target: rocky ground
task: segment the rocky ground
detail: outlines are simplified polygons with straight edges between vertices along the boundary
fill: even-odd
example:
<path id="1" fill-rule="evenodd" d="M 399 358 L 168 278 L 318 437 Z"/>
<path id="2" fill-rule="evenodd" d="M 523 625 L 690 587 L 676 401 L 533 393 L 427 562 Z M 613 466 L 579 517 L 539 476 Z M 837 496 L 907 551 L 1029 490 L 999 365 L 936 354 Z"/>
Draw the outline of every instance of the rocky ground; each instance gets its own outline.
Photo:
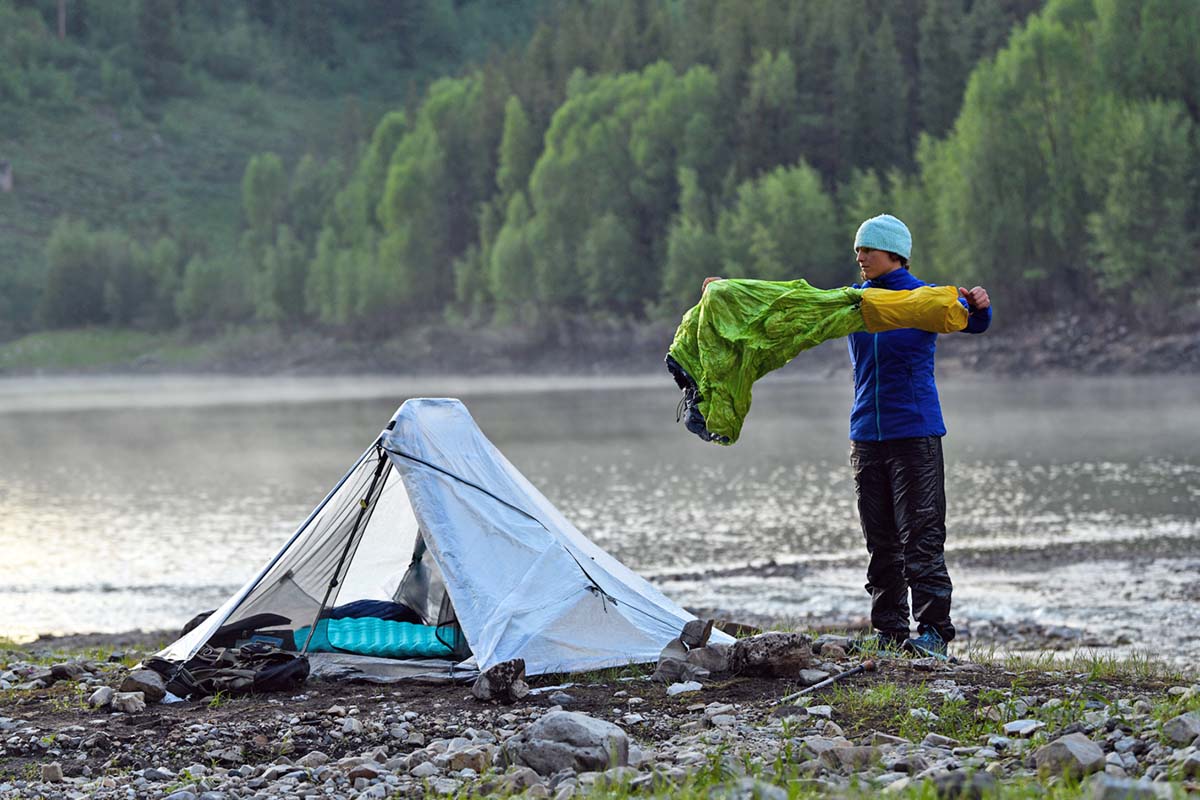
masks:
<path id="1" fill-rule="evenodd" d="M 465 796 L 586 797 L 643 795 L 716 798 L 1002 796 L 1170 797 L 1200 791 L 1200 685 L 1144 660 L 1115 661 L 1088 655 L 1056 662 L 1048 659 L 939 660 L 877 654 L 874 671 L 864 671 L 787 704 L 781 699 L 818 680 L 862 665 L 862 656 L 847 655 L 842 637 L 789 635 L 788 662 L 771 667 L 744 657 L 692 684 L 684 674 L 656 683 L 647 667 L 530 679 L 533 691 L 519 700 L 479 701 L 467 685 L 307 683 L 295 692 L 165 703 L 122 702 L 95 708 L 129 676 L 133 664 L 156 637 L 58 640 L 0 652 L 0 797 L 225 799 L 246 798 Z"/>

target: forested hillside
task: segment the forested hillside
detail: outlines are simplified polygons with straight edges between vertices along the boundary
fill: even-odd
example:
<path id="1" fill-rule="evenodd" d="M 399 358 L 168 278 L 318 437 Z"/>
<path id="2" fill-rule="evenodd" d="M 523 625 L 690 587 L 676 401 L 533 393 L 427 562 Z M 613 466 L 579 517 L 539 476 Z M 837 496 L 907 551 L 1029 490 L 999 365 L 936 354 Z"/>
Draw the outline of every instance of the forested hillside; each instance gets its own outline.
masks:
<path id="1" fill-rule="evenodd" d="M 297 109 L 285 146 L 257 147 L 227 199 L 241 204 L 235 237 L 208 237 L 188 222 L 216 199 L 162 192 L 147 220 L 130 218 L 116 196 L 97 208 L 64 208 L 37 252 L 12 247 L 0 267 L 29 293 L 29 305 L 12 313 L 22 327 L 96 325 L 165 329 L 239 323 L 321 326 L 337 336 L 369 336 L 413 324 L 534 325 L 566 318 L 673 318 L 692 303 L 704 275 L 795 278 L 831 287 L 855 280 L 851 240 L 860 219 L 888 209 L 914 230 L 913 269 L 929 280 L 988 285 L 1011 320 L 1064 307 L 1139 309 L 1193 303 L 1200 201 L 1200 17 L 1192 0 L 1012 0 L 858 0 L 842 3 L 759 0 L 601 0 L 540 4 L 540 19 L 518 40 L 486 53 L 474 3 L 253 3 L 195 4 L 181 0 L 126 0 L 131 27 L 68 18 L 66 44 L 53 37 L 51 5 L 0 0 L 0 12 L 42 31 L 26 37 L 58 54 L 47 63 L 5 44 L 0 94 L 10 104 L 21 86 L 49 87 L 71 100 L 18 99 L 27 128 L 0 122 L 8 146 L 72 103 L 137 119 L 136 131 L 182 130 L 193 98 L 215 83 L 252 93 L 216 135 L 235 137 L 246 123 L 268 132 L 280 113 L 257 107 L 263 82 L 336 98 L 356 87 L 391 88 L 372 129 L 360 131 L 328 102 L 314 118 Z M 478 64 L 407 94 L 397 85 L 421 58 L 410 53 L 449 54 Z M 484 5 L 515 29 L 533 4 Z M 122 49 L 96 30 L 139 30 L 139 46 Z M 161 47 L 155 24 L 174 19 L 176 50 Z M 20 191 L 0 196 L 6 206 L 25 203 Z M 52 160 L 54 138 L 43 134 L 40 149 Z M 297 67 L 262 78 L 271 63 Z M 265 41 L 273 58 L 254 56 Z M 404 40 L 407 50 L 375 45 Z"/>
<path id="2" fill-rule="evenodd" d="M 252 155 L 271 149 L 293 166 L 308 153 L 318 157 L 336 184 L 352 169 L 375 125 L 389 110 L 418 102 L 432 78 L 460 72 L 500 48 L 524 44 L 547 3 L 540 0 L 125 0 L 0 0 L 0 336 L 48 326 L 96 324 L 160 329 L 178 324 L 175 303 L 185 265 L 194 258 L 235 262 L 243 226 L 241 178 Z"/>

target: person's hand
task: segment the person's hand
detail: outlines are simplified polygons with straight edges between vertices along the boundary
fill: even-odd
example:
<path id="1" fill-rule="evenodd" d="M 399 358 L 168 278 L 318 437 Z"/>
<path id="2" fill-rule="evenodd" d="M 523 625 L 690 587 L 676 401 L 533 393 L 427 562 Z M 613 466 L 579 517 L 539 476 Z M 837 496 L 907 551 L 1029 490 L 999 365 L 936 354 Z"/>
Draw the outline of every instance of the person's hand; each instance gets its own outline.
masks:
<path id="1" fill-rule="evenodd" d="M 987 291 L 982 287 L 977 286 L 969 290 L 961 287 L 958 290 L 961 297 L 967 300 L 968 305 L 973 309 L 980 310 L 989 308 L 990 304 L 990 300 Z"/>
<path id="2" fill-rule="evenodd" d="M 702 288 L 702 295 L 705 289 L 706 290 L 708 285 L 713 282 L 723 280 L 723 278 L 719 277 L 708 277 L 703 281 Z"/>

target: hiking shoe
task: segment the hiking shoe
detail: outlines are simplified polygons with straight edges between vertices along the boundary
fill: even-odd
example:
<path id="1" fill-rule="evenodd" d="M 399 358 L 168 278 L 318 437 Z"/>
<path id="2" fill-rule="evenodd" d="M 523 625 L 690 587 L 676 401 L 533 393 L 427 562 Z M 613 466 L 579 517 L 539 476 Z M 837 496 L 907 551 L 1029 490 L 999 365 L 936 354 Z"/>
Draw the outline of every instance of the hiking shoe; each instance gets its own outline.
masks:
<path id="1" fill-rule="evenodd" d="M 906 648 L 919 656 L 936 658 L 945 660 L 948 656 L 947 644 L 936 631 L 928 630 L 915 638 L 907 640 L 904 644 Z"/>
<path id="2" fill-rule="evenodd" d="M 896 635 L 879 632 L 850 640 L 847 652 L 852 654 L 863 653 L 876 653 L 883 651 L 900 652 L 909 640 L 907 635 Z"/>
<path id="3" fill-rule="evenodd" d="M 665 359 L 667 367 L 683 394 L 677 408 L 676 422 L 683 421 L 688 431 L 695 434 L 705 441 L 714 441 L 728 444 L 729 438 L 709 432 L 705 419 L 697 406 L 703 400 L 693 379 L 669 354 Z"/>

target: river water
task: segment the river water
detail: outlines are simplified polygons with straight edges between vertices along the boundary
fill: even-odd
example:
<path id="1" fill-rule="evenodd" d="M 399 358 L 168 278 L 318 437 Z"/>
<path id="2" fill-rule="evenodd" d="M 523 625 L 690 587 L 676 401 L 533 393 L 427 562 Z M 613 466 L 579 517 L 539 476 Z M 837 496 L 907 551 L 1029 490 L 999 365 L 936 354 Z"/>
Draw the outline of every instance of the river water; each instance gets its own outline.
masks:
<path id="1" fill-rule="evenodd" d="M 673 421 L 677 392 L 667 376 L 590 378 L 262 379 L 231 378 L 7 379 L 0 384 L 0 636 L 22 639 L 38 634 L 174 629 L 199 611 L 214 607 L 275 552 L 408 396 L 457 396 L 465 402 L 483 431 L 582 531 L 685 605 L 802 621 L 852 621 L 866 614 L 868 599 L 862 588 L 865 561 L 847 459 L 846 426 L 852 391 L 846 375 L 809 379 L 789 369 L 761 381 L 740 442 L 729 449 L 701 442 Z M 948 559 L 956 586 L 956 616 L 967 631 L 1024 621 L 1071 629 L 1093 643 L 1153 651 L 1182 663 L 1200 652 L 1200 379 L 1161 377 L 1106 379 L 944 379 L 940 382 L 947 423 Z"/>

